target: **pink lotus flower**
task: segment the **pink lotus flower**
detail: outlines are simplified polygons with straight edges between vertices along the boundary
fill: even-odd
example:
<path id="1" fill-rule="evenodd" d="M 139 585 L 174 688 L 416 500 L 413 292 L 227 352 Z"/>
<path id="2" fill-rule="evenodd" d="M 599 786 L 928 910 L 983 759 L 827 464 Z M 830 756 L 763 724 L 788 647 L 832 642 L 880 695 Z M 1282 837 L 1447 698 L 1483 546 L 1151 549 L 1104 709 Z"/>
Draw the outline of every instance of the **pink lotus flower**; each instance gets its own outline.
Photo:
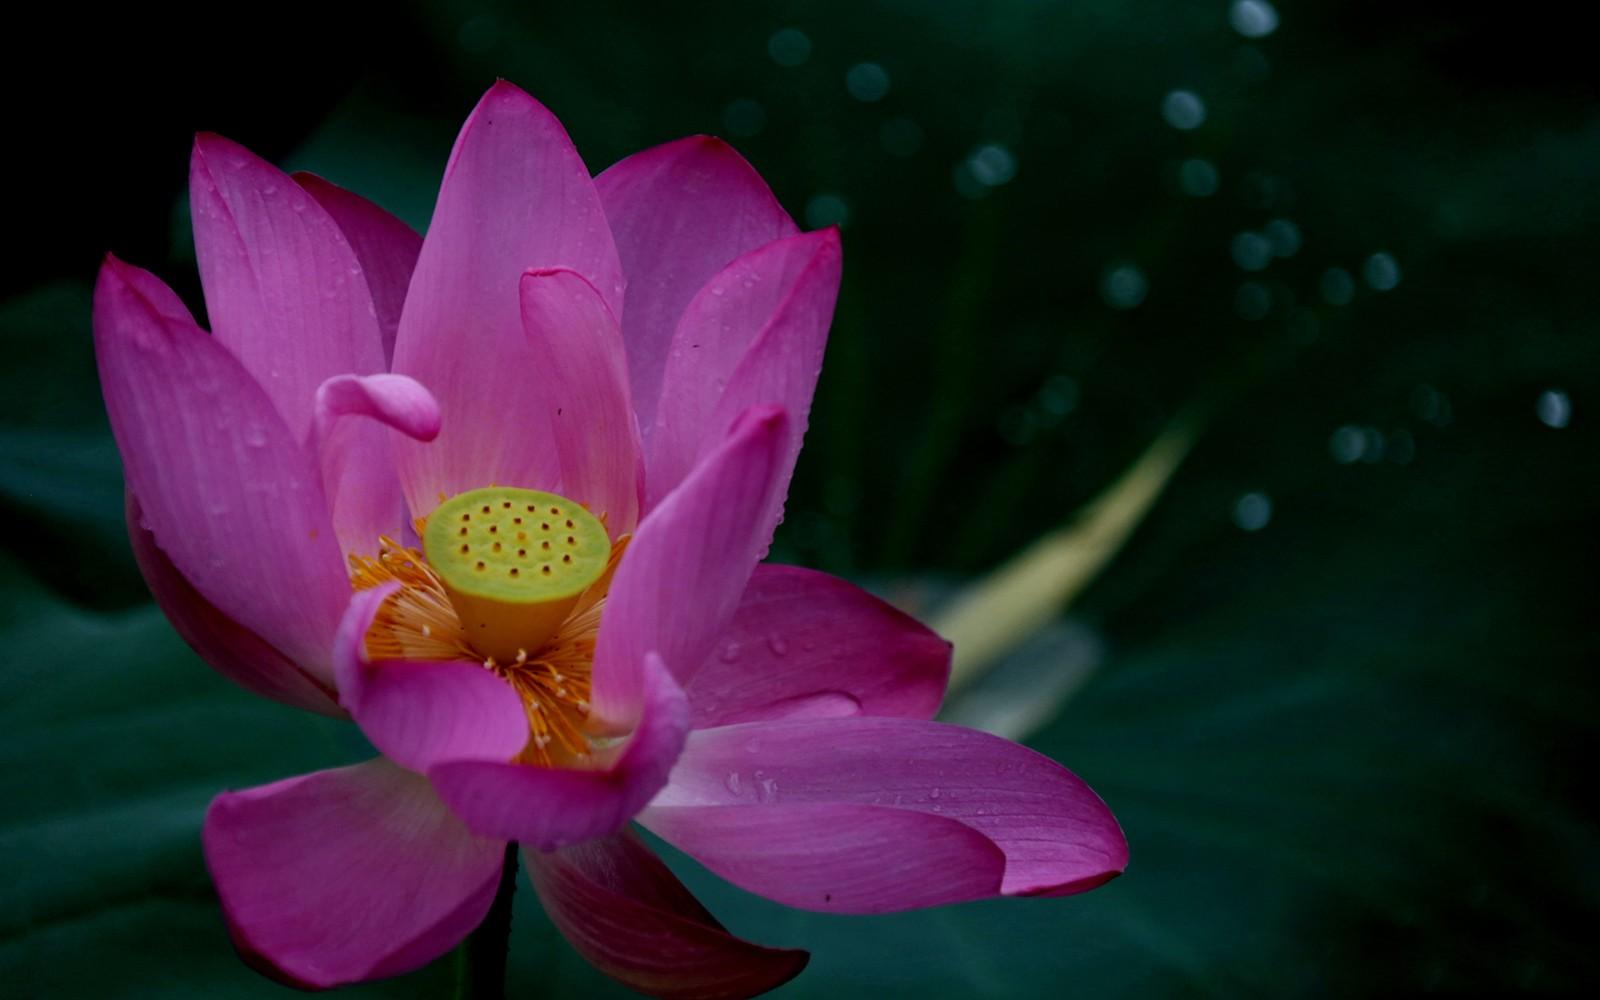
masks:
<path id="1" fill-rule="evenodd" d="M 947 682 L 948 644 L 851 584 L 800 568 L 759 565 L 779 516 L 809 409 L 841 272 L 837 231 L 800 233 L 747 162 L 716 139 L 688 138 L 628 158 L 592 180 L 556 118 L 504 82 L 489 91 L 459 134 L 425 239 L 363 199 L 310 175 L 287 176 L 226 139 L 202 134 L 192 155 L 191 192 L 197 253 L 213 333 L 204 333 L 172 292 L 149 273 L 108 258 L 95 291 L 95 339 L 106 404 L 127 471 L 131 540 L 150 587 L 179 632 L 216 669 L 254 692 L 312 711 L 352 718 L 382 757 L 216 797 L 205 819 L 204 850 L 233 937 L 245 956 L 299 986 L 325 987 L 410 971 L 449 950 L 483 919 L 495 895 L 507 841 L 522 843 L 531 880 L 557 927 L 601 970 L 637 990 L 677 996 L 760 993 L 799 972 L 805 953 L 754 946 L 727 933 L 626 827 L 633 819 L 741 887 L 801 909 L 871 914 L 998 895 L 1066 895 L 1104 883 L 1126 865 L 1126 842 L 1104 803 L 1063 767 L 999 738 L 930 721 Z"/>

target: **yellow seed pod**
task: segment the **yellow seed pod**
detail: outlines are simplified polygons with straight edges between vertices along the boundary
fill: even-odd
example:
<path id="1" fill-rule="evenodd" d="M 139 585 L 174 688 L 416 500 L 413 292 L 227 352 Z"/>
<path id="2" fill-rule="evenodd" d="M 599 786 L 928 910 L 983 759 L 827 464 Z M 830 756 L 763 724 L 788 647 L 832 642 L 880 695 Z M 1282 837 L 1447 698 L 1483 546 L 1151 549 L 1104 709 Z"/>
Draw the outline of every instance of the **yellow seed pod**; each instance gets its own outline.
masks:
<path id="1" fill-rule="evenodd" d="M 577 503 L 549 492 L 504 487 L 490 487 L 461 493 L 444 501 L 428 518 L 423 539 L 424 554 L 439 577 L 463 623 L 467 639 L 479 651 L 499 662 L 513 662 L 521 654 L 534 655 L 555 633 L 585 590 L 603 575 L 612 549 L 603 524 Z"/>

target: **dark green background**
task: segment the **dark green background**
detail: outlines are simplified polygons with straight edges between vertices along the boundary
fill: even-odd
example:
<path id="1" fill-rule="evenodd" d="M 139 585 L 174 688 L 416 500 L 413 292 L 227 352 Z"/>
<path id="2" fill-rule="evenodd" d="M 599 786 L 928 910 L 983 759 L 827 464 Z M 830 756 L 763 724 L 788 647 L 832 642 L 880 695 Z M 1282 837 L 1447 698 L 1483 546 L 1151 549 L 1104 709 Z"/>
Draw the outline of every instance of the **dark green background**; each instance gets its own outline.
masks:
<path id="1" fill-rule="evenodd" d="M 1262 996 L 1577 988 L 1596 976 L 1594 578 L 1597 202 L 1600 124 L 1589 36 L 1562 5 L 1283 1 L 1270 37 L 1242 39 L 1219 2 L 902 3 L 481 4 L 252 9 L 249 31 L 214 9 L 153 24 L 146 13 L 23 19 L 11 34 L 48 72 L 7 61 L 7 217 L 0 381 L 0 637 L 0 985 L 6 996 L 276 995 L 230 953 L 198 852 L 199 815 L 213 793 L 360 756 L 359 736 L 238 692 L 195 660 L 145 598 L 120 529 L 120 477 L 93 374 L 88 296 L 97 257 L 107 249 L 158 272 L 200 307 L 182 199 L 190 132 L 205 127 L 364 192 L 422 227 L 456 127 L 495 76 L 509 77 L 553 108 L 594 170 L 644 146 L 696 131 L 726 134 L 800 219 L 819 193 L 844 199 L 846 275 L 828 358 L 777 557 L 879 582 L 978 574 L 1059 522 L 1117 475 L 1177 411 L 1199 402 L 1211 413 L 1198 447 L 1130 546 L 1073 611 L 1108 643 L 1101 671 L 1032 743 L 1089 779 L 1124 821 L 1134 861 L 1123 879 L 1080 899 L 998 901 L 893 917 L 844 919 L 785 911 L 677 865 L 730 928 L 758 940 L 814 950 L 787 996 L 900 995 Z M 513 996 L 614 992 L 566 948 L 522 891 L 513 935 Z M 1281 217 L 1299 227 L 1299 253 L 1247 274 L 1229 254 L 1235 235 Z M 959 165 L 990 142 L 1014 155 L 1015 177 L 976 199 Z M 1101 280 L 1121 264 L 1140 268 L 1150 290 L 1137 309 L 1111 309 Z M 1189 132 L 1165 124 L 1161 102 L 1176 88 L 1201 96 L 1207 120 Z M 1331 444 L 1342 426 L 1385 440 L 1384 458 L 1338 463 Z M 888 71 L 888 95 L 865 103 L 846 89 L 847 70 L 866 60 Z M 1183 194 L 1178 164 L 1198 156 L 1215 164 L 1221 184 L 1210 198 Z M 365 993 L 426 996 L 449 987 L 448 963 Z M 767 40 L 783 27 L 805 32 L 812 51 L 798 67 L 775 63 Z M 1399 285 L 1381 294 L 1362 282 L 1363 261 L 1382 250 L 1399 262 Z M 887 152 L 880 133 L 891 118 L 915 121 L 923 140 L 910 156 Z M 1254 491 L 1271 498 L 1271 521 L 1255 532 L 1235 526 L 1235 502 Z M 1333 306 L 1318 289 L 1330 266 L 1355 274 L 1354 300 Z M 759 132 L 730 135 L 727 108 L 739 99 L 762 106 Z M 1547 427 L 1535 403 L 1549 389 L 1571 400 L 1569 426 Z"/>

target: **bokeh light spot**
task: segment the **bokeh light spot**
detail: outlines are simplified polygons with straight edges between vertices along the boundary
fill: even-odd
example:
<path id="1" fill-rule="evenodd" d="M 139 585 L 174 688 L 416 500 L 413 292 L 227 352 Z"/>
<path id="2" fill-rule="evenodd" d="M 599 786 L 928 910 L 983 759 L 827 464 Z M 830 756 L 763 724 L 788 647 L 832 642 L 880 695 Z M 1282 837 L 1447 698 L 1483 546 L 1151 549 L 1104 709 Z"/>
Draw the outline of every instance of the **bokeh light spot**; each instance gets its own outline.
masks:
<path id="1" fill-rule="evenodd" d="M 851 67 L 846 73 L 846 86 L 852 97 L 863 102 L 872 103 L 882 100 L 888 93 L 890 86 L 890 76 L 881 65 L 871 62 L 863 62 Z"/>
<path id="2" fill-rule="evenodd" d="M 1103 276 L 1101 283 L 1101 294 L 1107 304 L 1114 308 L 1122 310 L 1132 309 L 1144 302 L 1148 289 L 1147 279 L 1140 269 L 1129 264 L 1111 266 Z"/>
<path id="3" fill-rule="evenodd" d="M 1161 109 L 1164 120 L 1173 127 L 1185 131 L 1197 128 L 1206 121 L 1206 107 L 1200 97 L 1191 91 L 1185 90 L 1176 90 L 1167 94 L 1163 100 Z"/>
<path id="4" fill-rule="evenodd" d="M 796 67 L 805 63 L 811 55 L 812 43 L 808 36 L 800 30 L 792 28 L 785 28 L 776 32 L 768 39 L 768 54 L 778 65 L 786 67 Z"/>
<path id="5" fill-rule="evenodd" d="M 1234 0 L 1229 9 L 1229 22 L 1236 32 L 1245 37 L 1254 39 L 1266 37 L 1274 32 L 1278 26 L 1279 20 L 1277 12 L 1273 5 L 1265 0 Z"/>
<path id="6" fill-rule="evenodd" d="M 1571 418 L 1571 402 L 1567 393 L 1558 389 L 1547 389 L 1538 396 L 1535 408 L 1538 419 L 1547 426 L 1554 429 L 1563 429 L 1569 425 Z"/>
<path id="7" fill-rule="evenodd" d="M 1256 532 L 1267 526 L 1271 519 L 1273 511 L 1273 505 L 1270 497 L 1260 491 L 1253 491 L 1238 498 L 1233 509 L 1233 520 L 1237 527 L 1247 532 Z"/>

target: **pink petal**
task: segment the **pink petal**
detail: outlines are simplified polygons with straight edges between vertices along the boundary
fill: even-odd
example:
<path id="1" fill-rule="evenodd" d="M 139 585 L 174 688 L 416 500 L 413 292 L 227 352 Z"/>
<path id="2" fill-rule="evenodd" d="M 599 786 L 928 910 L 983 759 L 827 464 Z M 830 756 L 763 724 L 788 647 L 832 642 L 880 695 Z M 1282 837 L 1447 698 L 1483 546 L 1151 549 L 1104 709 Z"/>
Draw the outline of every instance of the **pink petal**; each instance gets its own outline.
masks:
<path id="1" fill-rule="evenodd" d="M 747 998 L 771 990 L 797 975 L 809 960 L 806 952 L 762 947 L 730 935 L 637 837 L 627 831 L 544 854 L 530 852 L 525 856 L 530 879 L 548 915 L 575 949 L 599 970 L 633 990 L 658 998 Z"/>
<path id="2" fill-rule="evenodd" d="M 1113 815 L 1088 786 L 1060 765 L 1033 751 L 988 734 L 940 723 L 890 718 L 853 718 L 756 723 L 695 731 L 668 786 L 642 822 L 697 858 L 702 836 L 719 846 L 727 835 L 730 809 L 780 817 L 797 807 L 823 803 L 872 804 L 956 820 L 992 841 L 1005 854 L 1005 877 L 999 891 L 1006 895 L 1063 894 L 1093 888 L 1120 873 L 1127 866 L 1127 844 Z M 655 820 L 656 807 L 676 807 L 666 826 Z M 833 836 L 824 826 L 811 830 L 819 839 Z M 908 840 L 905 850 L 919 849 Z M 907 887 L 920 894 L 926 887 Z"/>
<path id="3" fill-rule="evenodd" d="M 329 376 L 347 373 L 367 374 L 385 370 L 382 341 L 371 296 L 358 259 L 337 223 L 319 203 L 281 171 L 234 142 L 204 132 L 196 138 L 190 169 L 190 190 L 197 257 L 213 333 L 263 386 L 298 441 L 310 434 L 316 389 Z"/>
<path id="4" fill-rule="evenodd" d="M 481 835 L 519 841 L 544 851 L 619 831 L 665 784 L 688 731 L 688 707 L 681 690 L 656 655 L 650 654 L 644 668 L 644 705 L 637 727 L 615 760 L 605 770 L 571 770 L 492 762 L 446 762 L 430 768 L 428 774 L 443 799 L 470 828 Z"/>
<path id="5" fill-rule="evenodd" d="M 122 456 L 128 487 L 140 502 L 143 524 L 182 576 L 223 615 L 257 635 L 324 683 L 331 683 L 330 646 L 350 589 L 314 460 L 283 422 L 263 390 L 224 347 L 193 324 L 177 298 L 151 274 L 108 257 L 96 285 L 94 324 L 97 363 L 111 426 Z"/>
<path id="6" fill-rule="evenodd" d="M 410 521 L 394 463 L 392 441 L 386 427 L 419 441 L 431 441 L 440 431 L 439 407 L 427 390 L 415 381 L 402 375 L 378 374 L 365 376 L 341 375 L 328 379 L 318 389 L 315 406 L 314 441 L 320 457 L 323 480 L 330 498 L 334 527 L 344 552 L 371 555 L 377 551 L 379 536 L 401 538 Z"/>
<path id="7" fill-rule="evenodd" d="M 597 514 L 605 513 L 607 526 L 613 537 L 632 532 L 638 521 L 641 485 L 639 432 L 629 397 L 626 362 L 617 320 L 596 288 L 575 271 L 565 268 L 528 271 L 521 279 L 522 323 L 538 363 L 526 373 L 526 393 L 542 401 L 555 439 L 563 493 Z"/>
<path id="8" fill-rule="evenodd" d="M 340 703 L 349 711 L 375 748 L 403 767 L 420 772 L 441 761 L 469 759 L 507 761 L 525 746 L 530 733 L 521 701 L 510 685 L 477 662 L 368 661 L 364 646 L 365 636 L 384 600 L 400 586 L 394 582 L 354 594 L 335 643 L 334 661 Z"/>
<path id="9" fill-rule="evenodd" d="M 257 635 L 226 616 L 194 589 L 156 544 L 153 535 L 142 526 L 142 513 L 132 492 L 126 494 L 126 517 L 132 550 L 144 580 L 176 631 L 202 659 L 224 676 L 256 694 L 317 713 L 341 718 L 346 715 L 337 703 L 334 691 L 294 664 Z"/>
<path id="10" fill-rule="evenodd" d="M 359 262 L 371 296 L 382 339 L 385 367 L 392 358 L 397 328 L 410 279 L 422 244 L 422 237 L 403 222 L 372 202 L 311 173 L 298 172 L 291 175 L 292 179 L 308 192 L 334 220 L 348 241 Z"/>
<path id="11" fill-rule="evenodd" d="M 733 149 L 714 137 L 694 136 L 646 150 L 618 162 L 595 179 L 628 281 L 626 306 L 622 313 L 636 411 L 646 435 L 651 430 L 674 329 L 692 296 L 718 271 L 744 252 L 798 231 L 757 172 Z"/>
<path id="12" fill-rule="evenodd" d="M 626 729 L 638 711 L 641 685 L 638 671 L 649 653 L 659 654 L 681 684 L 687 683 L 708 655 L 715 640 L 732 617 L 748 579 L 767 543 L 767 526 L 760 521 L 776 490 L 779 457 L 788 440 L 787 418 L 777 407 L 755 407 L 741 418 L 722 445 L 643 521 L 612 582 L 597 638 L 592 689 L 593 725 Z"/>
<path id="13" fill-rule="evenodd" d="M 733 620 L 717 640 L 716 651 L 686 687 L 695 729 L 765 719 L 859 715 L 928 719 L 937 711 L 949 677 L 950 644 L 913 619 L 846 581 L 815 571 L 790 566 L 764 565 L 756 567 Z"/>
<path id="14" fill-rule="evenodd" d="M 483 919 L 496 893 L 505 844 L 472 836 L 440 803 L 424 779 L 378 759 L 356 766 L 323 771 L 216 797 L 207 813 L 203 838 L 205 855 L 232 936 L 239 951 L 296 987 L 323 988 L 389 976 L 416 969 L 452 948 Z"/>
<path id="15" fill-rule="evenodd" d="M 839 913 L 880 913 L 973 900 L 999 894 L 1006 860 L 1002 852 L 980 832 L 954 819 L 894 807 L 846 802 L 804 802 L 778 806 L 651 806 L 639 818 L 648 829 L 688 853 L 718 875 L 747 890 L 796 908 Z"/>
<path id="16" fill-rule="evenodd" d="M 841 255 L 837 228 L 777 240 L 741 257 L 711 279 L 688 306 L 673 338 L 647 457 L 648 508 L 676 486 L 699 459 L 719 442 L 723 430 L 737 414 L 757 402 L 784 405 L 791 418 L 789 446 L 785 458 L 784 491 L 801 443 L 839 287 Z M 767 515 L 775 525 L 784 497 L 780 492 L 777 507 Z"/>
<path id="17" fill-rule="evenodd" d="M 549 488 L 559 479 L 559 464 L 543 402 L 527 390 L 529 376 L 542 362 L 523 335 L 518 280 L 528 268 L 569 267 L 591 281 L 615 312 L 621 308 L 622 278 L 611 236 L 589 174 L 557 119 L 511 83 L 500 82 L 490 89 L 464 125 L 450 159 L 401 318 L 393 368 L 427 385 L 440 403 L 445 425 L 437 441 L 427 446 L 404 443 L 398 449 L 407 498 L 415 515 L 426 515 L 445 496 L 489 485 Z"/>

